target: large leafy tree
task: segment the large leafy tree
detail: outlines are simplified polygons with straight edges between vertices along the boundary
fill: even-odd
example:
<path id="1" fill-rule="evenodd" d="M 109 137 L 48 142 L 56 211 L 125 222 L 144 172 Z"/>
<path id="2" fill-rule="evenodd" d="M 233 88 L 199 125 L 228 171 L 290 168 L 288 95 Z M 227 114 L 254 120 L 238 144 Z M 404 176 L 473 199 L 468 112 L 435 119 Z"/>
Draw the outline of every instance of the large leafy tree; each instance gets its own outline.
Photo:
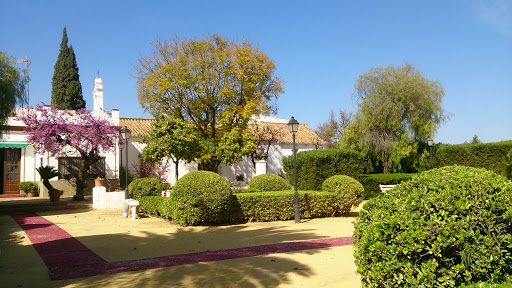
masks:
<path id="1" fill-rule="evenodd" d="M 21 70 L 16 67 L 16 61 L 15 57 L 9 56 L 5 53 L 0 51 L 0 131 L 4 130 L 6 122 L 10 114 L 15 107 L 16 103 L 21 103 L 25 101 L 25 89 L 26 85 L 29 80 L 26 70 Z"/>
<path id="2" fill-rule="evenodd" d="M 342 140 L 342 145 L 347 148 L 354 148 L 377 156 L 382 164 L 384 173 L 390 173 L 394 167 L 398 167 L 401 160 L 417 152 L 419 142 L 424 142 L 429 136 L 433 136 L 437 132 L 438 126 L 448 118 L 442 106 L 442 101 L 445 94 L 442 84 L 438 81 L 432 81 L 425 77 L 422 72 L 410 64 L 406 63 L 401 66 L 375 67 L 366 73 L 360 76 L 355 85 L 355 96 L 358 101 L 358 110 L 350 124 L 346 127 Z"/>
<path id="3" fill-rule="evenodd" d="M 82 87 L 79 78 L 78 68 L 74 51 L 72 46 L 68 47 L 68 39 L 66 29 L 64 26 L 63 34 L 58 57 L 54 69 L 54 74 L 52 80 L 52 99 L 51 103 L 61 110 L 76 110 L 85 108 L 86 104 L 82 94 Z"/>
<path id="4" fill-rule="evenodd" d="M 25 113 L 19 116 L 18 119 L 24 122 L 27 127 L 28 136 L 27 141 L 34 145 L 36 152 L 41 154 L 47 152 L 52 156 L 58 156 L 65 157 L 70 154 L 77 155 L 81 158 L 76 187 L 76 195 L 72 198 L 75 200 L 84 200 L 83 191 L 87 185 L 85 178 L 86 174 L 91 166 L 102 158 L 99 153 L 113 151 L 120 140 L 119 128 L 112 123 L 107 119 L 97 118 L 92 115 L 90 111 L 83 109 L 75 111 L 59 110 L 54 106 L 46 107 L 42 105 L 38 105 L 33 109 L 27 109 Z"/>
<path id="5" fill-rule="evenodd" d="M 164 160 L 171 159 L 175 166 L 175 178 L 177 182 L 179 178 L 178 166 L 180 161 L 190 162 L 194 160 L 198 157 L 200 149 L 199 141 L 200 139 L 193 125 L 180 119 L 170 116 L 159 114 L 153 123 L 153 127 L 147 135 L 143 137 L 143 141 L 146 145 L 142 154 L 142 159 L 148 163 L 155 163 Z"/>
<path id="6" fill-rule="evenodd" d="M 208 35 L 203 39 L 182 39 L 176 38 L 166 41 L 156 40 L 153 44 L 154 51 L 150 56 L 141 58 L 136 66 L 139 102 L 144 109 L 154 115 L 162 113 L 180 118 L 193 124 L 201 138 L 201 153 L 197 160 L 205 170 L 216 171 L 222 160 L 219 144 L 224 134 L 230 132 L 235 126 L 245 130 L 251 117 L 260 114 L 267 114 L 276 110 L 275 101 L 283 91 L 282 82 L 275 74 L 275 63 L 264 53 L 247 42 L 237 43 L 216 35 Z"/>

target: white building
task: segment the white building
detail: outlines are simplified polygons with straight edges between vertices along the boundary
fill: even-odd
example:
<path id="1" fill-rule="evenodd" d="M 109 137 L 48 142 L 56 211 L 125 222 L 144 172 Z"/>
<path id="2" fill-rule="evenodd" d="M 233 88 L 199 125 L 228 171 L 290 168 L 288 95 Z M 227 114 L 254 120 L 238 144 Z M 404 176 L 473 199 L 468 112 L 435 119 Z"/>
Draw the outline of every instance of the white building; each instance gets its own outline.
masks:
<path id="1" fill-rule="evenodd" d="M 27 135 L 24 131 L 26 125 L 21 121 L 15 120 L 15 117 L 10 117 L 7 124 L 8 130 L 2 133 L 2 139 L 0 139 L 0 171 L 3 172 L 0 181 L 0 195 L 20 194 L 19 183 L 25 181 L 41 181 L 40 177 L 35 169 L 39 167 L 48 165 L 56 167 L 62 173 L 62 177 L 52 179 L 52 185 L 58 189 L 64 190 L 65 196 L 72 196 L 75 194 L 74 181 L 67 181 L 75 176 L 72 175 L 78 171 L 77 166 L 78 154 L 69 153 L 66 157 L 51 157 L 48 153 L 40 154 L 35 154 L 33 146 L 26 142 Z M 90 182 L 85 192 L 89 194 L 92 188 L 92 183 L 97 174 L 102 173 L 108 179 L 112 179 L 112 185 L 118 185 L 119 181 L 114 180 L 119 178 L 119 152 L 117 149 L 113 152 L 101 154 L 102 159 L 90 170 L 88 183 Z M 94 102 L 94 116 L 108 119 L 114 126 L 119 126 L 119 111 L 114 109 L 110 112 L 103 111 L 103 87 L 101 78 L 96 78 L 93 94 Z M 46 196 L 46 190 L 40 185 L 41 191 L 40 196 Z M 21 110 L 15 110 L 16 113 Z"/>
<path id="2" fill-rule="evenodd" d="M 253 131 L 268 132 L 273 135 L 267 135 L 265 149 L 268 153 L 266 159 L 261 161 L 247 157 L 237 165 L 237 175 L 242 175 L 245 182 L 257 175 L 266 173 L 280 175 L 284 175 L 282 160 L 284 156 L 292 155 L 293 152 L 292 135 L 289 131 L 287 125 L 289 120 L 269 116 L 257 118 L 250 126 Z M 131 132 L 128 151 L 129 169 L 131 174 L 135 173 L 134 168 L 137 164 L 145 146 L 141 138 L 151 130 L 154 119 L 146 118 L 140 118 L 120 117 L 120 126 L 128 128 Z M 325 141 L 321 140 L 311 128 L 306 124 L 300 124 L 298 132 L 296 134 L 296 144 L 298 152 L 308 150 L 324 148 L 327 147 Z M 234 166 L 226 166 L 221 164 L 219 173 L 232 183 L 235 179 L 235 170 Z M 190 163 L 180 162 L 178 169 L 180 178 L 187 173 L 198 169 L 198 165 L 194 162 Z M 174 165 L 170 162 L 171 164 L 166 177 L 168 183 L 174 185 L 176 181 L 175 178 L 176 173 Z M 125 159 L 125 150 L 121 156 Z M 126 162 L 122 162 L 125 168 Z"/>
<path id="3" fill-rule="evenodd" d="M 33 146 L 26 142 L 27 135 L 24 131 L 25 126 L 23 122 L 15 120 L 15 117 L 10 117 L 8 124 L 8 129 L 0 140 L 0 170 L 2 174 L 0 186 L 0 195 L 9 195 L 20 194 L 19 183 L 23 181 L 41 181 L 40 177 L 35 169 L 39 167 L 48 165 L 56 167 L 61 173 L 61 177 L 52 179 L 52 185 L 59 190 L 64 190 L 64 196 L 74 196 L 76 190 L 72 179 L 78 172 L 78 155 L 70 153 L 65 157 L 51 157 L 48 153 L 42 154 L 35 154 Z M 256 119 L 250 126 L 255 133 L 265 134 L 266 143 L 264 152 L 268 152 L 266 160 L 257 160 L 247 156 L 237 167 L 237 175 L 242 175 L 246 182 L 256 175 L 267 173 L 276 174 L 284 174 L 281 158 L 292 154 L 292 136 L 287 127 L 288 120 L 269 116 Z M 140 118 L 120 117 L 117 108 L 107 113 L 103 107 L 103 89 L 102 78 L 96 77 L 93 93 L 93 116 L 109 119 L 112 125 L 129 128 L 132 134 L 128 144 L 128 167 L 131 175 L 135 175 L 134 167 L 139 163 L 139 158 L 145 146 L 142 142 L 142 136 L 150 131 L 154 119 Z M 89 184 L 83 194 L 90 195 L 93 185 L 93 179 L 99 174 L 105 175 L 108 190 L 113 190 L 119 187 L 119 168 L 121 163 L 126 168 L 126 151 L 124 147 L 116 147 L 115 151 L 101 154 L 102 158 L 89 172 L 88 179 Z M 300 124 L 296 137 L 296 143 L 298 151 L 324 148 L 327 144 L 317 136 L 307 124 Z M 235 171 L 234 166 L 220 166 L 219 173 L 231 182 L 235 181 Z M 180 177 L 189 172 L 197 170 L 197 163 L 188 163 L 180 162 L 178 170 Z M 165 178 L 171 185 L 175 185 L 175 168 L 173 163 L 169 161 L 170 168 Z M 40 184 L 41 196 L 47 196 L 45 188 Z"/>

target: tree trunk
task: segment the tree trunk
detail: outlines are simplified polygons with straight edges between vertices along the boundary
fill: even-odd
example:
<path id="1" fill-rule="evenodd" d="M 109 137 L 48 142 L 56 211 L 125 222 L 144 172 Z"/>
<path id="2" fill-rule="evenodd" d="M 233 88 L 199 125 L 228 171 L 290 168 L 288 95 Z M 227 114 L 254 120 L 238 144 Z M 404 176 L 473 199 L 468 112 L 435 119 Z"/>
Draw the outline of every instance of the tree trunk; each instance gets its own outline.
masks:
<path id="1" fill-rule="evenodd" d="M 85 180 L 85 175 L 87 171 L 85 160 L 81 159 L 80 162 L 80 166 L 77 180 L 76 189 L 76 193 L 73 197 L 74 202 L 75 201 L 81 201 L 85 200 L 84 193 L 83 195 L 83 191 L 87 186 L 87 184 Z"/>

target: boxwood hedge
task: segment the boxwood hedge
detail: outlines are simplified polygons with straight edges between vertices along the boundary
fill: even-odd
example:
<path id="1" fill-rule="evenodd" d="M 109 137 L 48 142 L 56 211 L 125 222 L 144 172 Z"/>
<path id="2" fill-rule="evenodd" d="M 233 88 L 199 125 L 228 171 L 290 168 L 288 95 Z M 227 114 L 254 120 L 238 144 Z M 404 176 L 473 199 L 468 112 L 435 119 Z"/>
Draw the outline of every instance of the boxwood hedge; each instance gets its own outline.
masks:
<path id="1" fill-rule="evenodd" d="M 194 171 L 183 176 L 174 186 L 170 197 L 173 205 L 172 220 L 176 223 L 182 225 L 193 225 L 215 223 L 224 223 L 229 222 L 232 202 L 232 191 L 229 182 L 220 175 L 213 172 L 205 171 Z"/>
<path id="2" fill-rule="evenodd" d="M 320 191 L 324 180 L 335 175 L 347 175 L 357 179 L 365 170 L 366 164 L 365 155 L 356 151 L 344 149 L 321 149 L 317 150 L 310 150 L 297 153 L 297 185 L 299 190 L 313 190 Z M 286 176 L 290 183 L 294 183 L 294 165 L 293 156 L 283 157 L 282 161 Z"/>
<path id="3" fill-rule="evenodd" d="M 496 283 L 510 282 L 512 277 L 512 185 L 507 179 L 487 170 L 461 166 L 452 166 L 432 170 L 422 173 L 380 197 L 369 200 L 363 207 L 355 224 L 354 243 L 357 272 L 361 274 L 363 285 L 367 287 L 384 287 L 383 283 L 390 287 L 458 287 L 462 285 L 481 282 Z"/>
<path id="4" fill-rule="evenodd" d="M 257 192 L 276 191 L 280 191 L 287 190 L 291 189 L 291 185 L 283 178 L 277 175 L 273 174 L 263 174 L 253 177 L 249 182 L 249 187 L 246 192 Z"/>
<path id="5" fill-rule="evenodd" d="M 168 189 L 168 185 L 167 185 L 158 179 L 154 178 L 140 178 L 131 182 L 128 187 L 129 189 L 129 196 L 134 199 L 139 200 L 144 196 L 154 196 L 161 195 L 161 192 Z"/>
<path id="6" fill-rule="evenodd" d="M 258 192 L 250 193 L 239 193 L 232 196 L 236 198 L 231 202 L 229 219 L 225 219 L 225 223 L 256 221 L 262 222 L 266 221 L 289 220 L 294 218 L 294 191 L 289 190 L 285 191 Z M 324 217 L 329 217 L 342 215 L 344 204 L 339 202 L 340 198 L 336 193 L 329 192 L 309 191 L 299 191 L 299 201 L 301 217 L 311 218 Z M 178 222 L 172 218 L 174 206 L 172 198 L 156 196 L 157 197 L 144 197 L 141 202 L 141 208 L 145 213 L 171 220 L 180 225 L 187 225 L 187 223 Z M 199 222 L 203 223 L 206 221 L 199 221 Z"/>

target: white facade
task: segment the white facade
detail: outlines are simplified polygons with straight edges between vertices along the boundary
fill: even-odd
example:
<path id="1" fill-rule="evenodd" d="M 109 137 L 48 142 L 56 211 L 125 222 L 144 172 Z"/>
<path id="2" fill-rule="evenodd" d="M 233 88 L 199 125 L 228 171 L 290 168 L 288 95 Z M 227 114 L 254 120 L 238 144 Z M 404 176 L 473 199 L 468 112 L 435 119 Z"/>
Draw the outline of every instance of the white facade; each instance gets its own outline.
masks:
<path id="1" fill-rule="evenodd" d="M 15 120 L 15 117 L 10 117 L 7 122 L 8 130 L 2 133 L 2 139 L 0 139 L 0 154 L 2 159 L 6 157 L 7 153 L 18 152 L 20 153 L 19 163 L 12 168 L 6 168 L 4 163 L 1 164 L 2 176 L 0 188 L 0 194 L 19 194 L 19 189 L 17 193 L 5 193 L 13 190 L 13 185 L 6 188 L 6 183 L 13 183 L 13 180 L 20 182 L 27 181 L 41 181 L 40 177 L 36 170 L 39 167 L 49 165 L 58 168 L 58 158 L 49 156 L 49 153 L 39 154 L 35 153 L 34 147 L 26 142 L 27 138 L 27 134 L 23 131 L 26 126 L 22 121 Z M 103 87 L 101 78 L 96 78 L 94 92 L 94 105 L 98 110 L 92 111 L 94 116 L 107 119 L 115 126 L 119 126 L 119 111 L 115 109 L 108 113 L 103 110 Z M 117 147 L 113 152 L 101 153 L 100 156 L 105 158 L 105 179 L 119 179 L 119 151 Z M 7 169 L 16 169 L 18 173 L 14 179 L 6 179 L 5 173 Z M 71 151 L 66 155 L 69 157 L 79 157 L 78 153 Z M 51 180 L 58 180 L 57 177 Z"/>

